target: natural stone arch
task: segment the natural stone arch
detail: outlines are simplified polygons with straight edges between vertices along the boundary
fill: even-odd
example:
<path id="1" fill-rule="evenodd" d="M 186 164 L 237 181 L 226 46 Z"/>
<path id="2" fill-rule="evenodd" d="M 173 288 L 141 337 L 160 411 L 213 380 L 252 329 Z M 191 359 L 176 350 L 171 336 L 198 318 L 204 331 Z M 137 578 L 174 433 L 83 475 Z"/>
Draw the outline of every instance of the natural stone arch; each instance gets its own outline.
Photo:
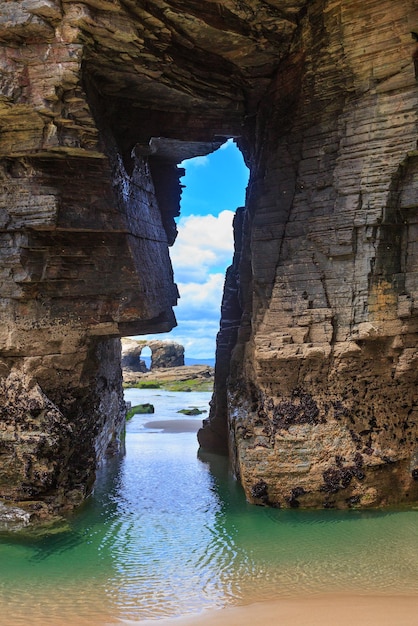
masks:
<path id="1" fill-rule="evenodd" d="M 156 369 L 184 366 L 184 347 L 180 344 L 174 341 L 144 340 L 136 340 L 124 338 L 122 342 L 122 358 L 121 363 L 123 368 L 133 372 L 142 372 L 147 371 L 144 361 L 141 360 L 141 354 L 146 347 L 151 349 L 151 370 Z"/>
<path id="2" fill-rule="evenodd" d="M 177 164 L 187 156 L 210 153 L 227 137 L 235 137 L 251 170 L 245 213 L 239 219 L 237 256 L 226 285 L 218 347 L 217 383 L 210 419 L 200 433 L 201 441 L 216 450 L 228 448 L 249 501 L 286 506 L 365 506 L 418 496 L 414 473 L 416 428 L 411 399 L 416 383 L 416 300 L 410 300 L 407 325 L 404 307 L 376 321 L 372 316 L 371 275 L 376 259 L 376 239 L 400 164 L 416 153 L 417 95 L 410 31 L 417 32 L 418 15 L 415 0 L 376 3 L 318 0 L 211 2 L 192 0 L 86 2 L 10 2 L 3 5 L 0 17 L 0 60 L 3 73 L 0 103 L 0 182 L 5 192 L 0 198 L 2 285 L 0 353 L 2 466 L 17 464 L 15 482 L 0 477 L 0 497 L 38 503 L 45 513 L 79 502 L 91 489 L 96 468 L 109 448 L 116 449 L 124 423 L 119 337 L 169 331 L 176 323 L 172 308 L 178 299 L 167 248 L 173 243 L 181 189 Z M 370 416 L 372 400 L 380 393 L 393 417 L 389 424 Z M 57 445 L 67 463 L 59 470 L 52 452 L 56 422 L 64 424 Z M 416 271 L 406 263 L 408 293 L 416 293 Z M 28 431 L 32 440 L 29 463 L 22 454 Z M 406 184 L 416 196 L 416 178 L 400 181 L 399 195 Z M 415 226 L 408 229 L 408 249 L 415 250 Z M 327 444 L 336 432 L 340 448 Z M 43 446 L 45 431 L 52 448 Z"/>
<path id="3" fill-rule="evenodd" d="M 142 342 L 138 342 L 130 339 L 125 338 L 122 342 L 122 353 L 121 364 L 122 368 L 134 372 L 146 372 L 147 368 L 144 361 L 141 358 L 141 354 L 144 348 L 147 344 Z"/>

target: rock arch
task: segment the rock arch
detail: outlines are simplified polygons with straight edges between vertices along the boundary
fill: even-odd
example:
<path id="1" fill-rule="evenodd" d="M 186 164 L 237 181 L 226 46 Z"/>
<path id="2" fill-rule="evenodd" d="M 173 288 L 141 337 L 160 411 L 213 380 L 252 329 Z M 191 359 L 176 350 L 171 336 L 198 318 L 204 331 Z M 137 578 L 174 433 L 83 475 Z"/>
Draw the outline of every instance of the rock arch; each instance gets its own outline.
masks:
<path id="1" fill-rule="evenodd" d="M 135 340 L 124 338 L 122 342 L 122 359 L 121 361 L 122 367 L 134 372 L 142 372 L 147 371 L 144 361 L 141 360 L 141 354 L 145 348 L 149 348 L 151 352 L 151 364 L 150 369 L 162 369 L 174 367 L 184 366 L 184 346 L 173 341 L 146 340 Z"/>
<path id="2" fill-rule="evenodd" d="M 47 514 L 80 502 L 91 489 L 96 468 L 109 449 L 117 449 L 124 421 L 120 360 L 120 337 L 168 331 L 176 324 L 173 309 L 178 297 L 168 253 L 176 234 L 174 218 L 179 213 L 181 159 L 213 151 L 228 137 L 235 137 L 251 170 L 245 213 L 239 221 L 240 254 L 226 284 L 223 321 L 218 346 L 217 382 L 211 417 L 199 437 L 217 450 L 228 448 L 249 500 L 258 502 L 262 483 L 262 502 L 286 506 L 364 506 L 418 498 L 416 432 L 416 299 L 400 300 L 398 312 L 370 292 L 371 276 L 377 266 L 376 239 L 400 164 L 416 157 L 418 99 L 410 32 L 417 32 L 418 16 L 415 0 L 371 2 L 315 0 L 216 2 L 189 0 L 74 2 L 40 0 L 34 3 L 11 1 L 3 3 L 0 18 L 0 186 L 1 295 L 0 368 L 0 498 L 22 502 L 31 510 Z M 415 222 L 408 217 L 408 260 L 405 264 L 407 295 L 416 293 Z M 416 194 L 416 179 L 410 169 L 397 188 L 400 211 L 407 194 Z M 372 406 L 379 393 L 383 400 L 378 411 Z M 58 464 L 56 449 L 66 463 Z"/>

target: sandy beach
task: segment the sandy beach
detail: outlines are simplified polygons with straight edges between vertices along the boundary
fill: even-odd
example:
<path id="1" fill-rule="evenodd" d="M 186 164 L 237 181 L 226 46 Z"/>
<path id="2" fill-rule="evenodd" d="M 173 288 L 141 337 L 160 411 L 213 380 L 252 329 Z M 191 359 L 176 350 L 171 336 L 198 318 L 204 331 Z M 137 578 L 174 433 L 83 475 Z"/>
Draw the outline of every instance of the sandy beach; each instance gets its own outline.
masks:
<path id="1" fill-rule="evenodd" d="M 87 614 L 73 612 L 67 608 L 59 614 L 53 607 L 49 615 L 38 614 L 39 605 L 30 606 L 29 597 L 18 612 L 6 611 L 0 614 L 0 626 L 22 626 L 26 624 L 33 626 L 418 626 L 418 596 L 404 595 L 361 596 L 350 594 L 328 595 L 294 598 L 283 598 L 272 601 L 256 602 L 248 605 L 208 611 L 186 617 L 145 620 L 126 620 L 114 615 L 103 606 L 103 611 L 91 612 Z"/>
<path id="2" fill-rule="evenodd" d="M 271 626 L 418 626 L 418 596 L 356 596 L 348 595 L 330 595 L 296 599 L 282 599 L 271 602 L 259 602 L 245 606 L 222 609 L 184 618 L 156 620 L 158 621 L 123 622 L 130 626 Z"/>

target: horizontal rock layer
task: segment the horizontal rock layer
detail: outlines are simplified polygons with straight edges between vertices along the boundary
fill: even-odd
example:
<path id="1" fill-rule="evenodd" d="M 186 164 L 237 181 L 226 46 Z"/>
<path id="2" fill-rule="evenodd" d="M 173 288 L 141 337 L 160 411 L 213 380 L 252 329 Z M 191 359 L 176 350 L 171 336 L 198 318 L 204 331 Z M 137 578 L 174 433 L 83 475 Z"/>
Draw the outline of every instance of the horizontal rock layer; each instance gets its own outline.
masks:
<path id="1" fill-rule="evenodd" d="M 259 140 L 250 181 L 238 281 L 243 315 L 231 363 L 227 402 L 212 415 L 215 432 L 221 414 L 228 416 L 230 442 L 236 470 L 251 501 L 276 506 L 336 507 L 371 506 L 415 500 L 418 495 L 417 318 L 418 220 L 417 86 L 414 63 L 415 44 L 411 34 L 418 24 L 417 3 L 333 2 L 312 4 L 273 83 L 261 103 L 258 119 Z"/>
<path id="2" fill-rule="evenodd" d="M 411 31 L 418 31 L 418 12 L 415 0 L 362 0 L 225 0 L 202 2 L 191 0 L 6 0 L 0 7 L 0 223 L 1 284 L 0 383 L 3 410 L 0 426 L 0 497 L 46 512 L 75 504 L 90 490 L 98 462 L 118 443 L 124 425 L 119 336 L 170 330 L 176 322 L 172 309 L 178 298 L 168 252 L 176 237 L 174 218 L 179 214 L 181 160 L 213 151 L 228 137 L 235 137 L 251 170 L 246 209 L 236 219 L 237 255 L 226 281 L 212 416 L 200 435 L 201 444 L 230 451 L 249 500 L 277 505 L 336 506 L 369 505 L 417 498 L 416 368 L 417 298 L 417 50 Z"/>

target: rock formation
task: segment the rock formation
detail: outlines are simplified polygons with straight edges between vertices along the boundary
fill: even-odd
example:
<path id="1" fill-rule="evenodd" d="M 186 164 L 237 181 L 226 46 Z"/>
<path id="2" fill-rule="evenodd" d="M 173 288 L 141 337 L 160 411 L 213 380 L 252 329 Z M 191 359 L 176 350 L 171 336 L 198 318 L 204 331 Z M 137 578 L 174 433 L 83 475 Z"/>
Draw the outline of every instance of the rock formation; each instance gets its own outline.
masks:
<path id="1" fill-rule="evenodd" d="M 226 422 L 234 466 L 250 501 L 275 506 L 333 507 L 372 506 L 418 499 L 417 312 L 417 236 L 418 178 L 417 119 L 418 87 L 414 68 L 415 46 L 410 31 L 417 27 L 417 3 L 354 2 L 310 3 L 288 53 L 260 104 L 250 160 L 253 164 L 242 233 L 242 254 L 238 270 L 232 267 L 243 313 L 231 361 L 222 361 L 225 330 L 221 328 L 217 367 L 230 374 L 227 389 L 212 408 L 211 421 L 198 435 L 203 446 L 223 446 Z M 234 282 L 227 281 L 223 306 L 236 308 Z"/>
<path id="2" fill-rule="evenodd" d="M 145 362 L 141 360 L 141 353 L 147 346 L 151 351 L 151 364 L 150 369 L 163 369 L 184 366 L 184 347 L 176 342 L 152 340 L 151 341 L 139 340 L 134 340 L 126 338 L 122 340 L 122 359 L 121 363 L 123 370 L 128 370 L 134 372 L 143 372 L 147 371 Z"/>
<path id="3" fill-rule="evenodd" d="M 208 365 L 200 365 L 196 364 L 150 370 L 146 372 L 134 372 L 123 367 L 123 381 L 125 387 L 142 385 L 146 387 L 157 385 L 156 386 L 169 391 L 210 391 L 213 389 L 214 373 L 214 368 Z"/>
<path id="4" fill-rule="evenodd" d="M 251 501 L 283 506 L 363 506 L 418 499 L 417 396 L 417 188 L 418 184 L 416 42 L 410 33 L 418 30 L 417 0 L 276 0 L 19 0 L 5 0 L 0 5 L 0 98 L 1 352 L 0 498 L 44 513 L 77 503 L 89 492 L 99 460 L 117 447 L 124 418 L 119 337 L 169 330 L 176 324 L 172 309 L 178 297 L 167 249 L 175 240 L 180 191 L 178 164 L 185 158 L 214 151 L 227 137 L 235 137 L 251 170 L 245 210 L 237 221 L 242 251 L 228 277 L 218 355 L 216 392 L 210 420 L 199 435 L 202 445 L 223 449 L 228 441 L 235 468 Z"/>

